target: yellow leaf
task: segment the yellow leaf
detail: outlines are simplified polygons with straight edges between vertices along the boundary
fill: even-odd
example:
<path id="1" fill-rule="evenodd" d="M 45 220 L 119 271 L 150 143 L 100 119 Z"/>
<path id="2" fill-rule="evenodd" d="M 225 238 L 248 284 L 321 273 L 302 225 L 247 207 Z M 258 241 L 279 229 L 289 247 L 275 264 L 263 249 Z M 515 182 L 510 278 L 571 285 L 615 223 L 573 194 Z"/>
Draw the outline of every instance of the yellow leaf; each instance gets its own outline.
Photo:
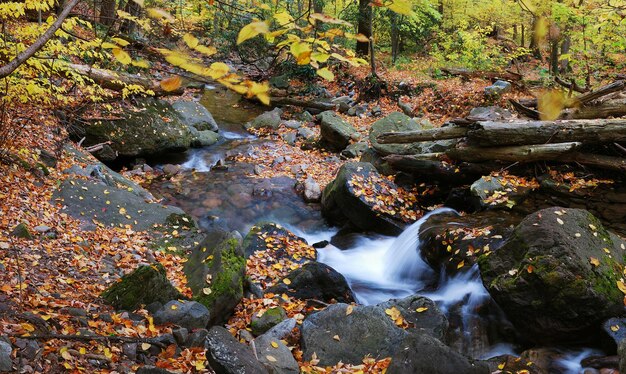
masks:
<path id="1" fill-rule="evenodd" d="M 316 74 L 328 81 L 334 81 L 335 76 L 334 75 L 328 68 L 321 68 L 323 69 L 318 69 L 316 72 Z"/>
<path id="2" fill-rule="evenodd" d="M 314 20 L 318 20 L 322 22 L 334 24 L 339 24 L 352 27 L 352 24 L 346 21 L 332 17 L 322 13 L 314 13 L 310 15 L 310 19 Z"/>
<path id="3" fill-rule="evenodd" d="M 533 36 L 536 44 L 539 45 L 543 44 L 548 34 L 550 26 L 550 21 L 543 17 L 540 17 L 536 22 L 534 31 Z"/>
<path id="4" fill-rule="evenodd" d="M 271 345 L 272 347 L 277 348 L 279 347 L 277 346 L 279 346 L 277 342 L 273 341 L 272 340 Z"/>
<path id="5" fill-rule="evenodd" d="M 611 328 L 610 329 L 614 332 L 618 331 L 620 328 L 620 326 L 618 325 L 613 325 L 609 327 Z"/>
<path id="6" fill-rule="evenodd" d="M 274 18 L 279 25 L 283 26 L 292 22 L 293 22 L 293 18 L 288 12 L 284 11 L 283 12 L 277 13 L 273 15 Z"/>
<path id="7" fill-rule="evenodd" d="M 130 43 L 127 41 L 123 39 L 115 37 L 113 37 L 112 40 L 120 46 L 123 47 L 128 46 Z"/>
<path id="8" fill-rule="evenodd" d="M 135 61 L 132 61 L 132 65 L 137 67 L 144 68 L 150 68 L 150 63 L 146 60 L 139 60 Z"/>
<path id="9" fill-rule="evenodd" d="M 429 307 L 420 307 L 416 309 L 416 312 L 421 313 L 429 309 L 427 308 Z"/>
<path id="10" fill-rule="evenodd" d="M 562 110 L 565 108 L 567 102 L 567 98 L 563 92 L 559 90 L 551 90 L 544 93 L 538 97 L 538 109 L 541 115 L 541 120 L 547 120 L 549 121 L 558 119 Z"/>
<path id="11" fill-rule="evenodd" d="M 285 278 L 284 280 L 283 278 L 283 283 L 287 285 L 290 285 L 291 284 L 291 280 L 287 278 Z"/>
<path id="12" fill-rule="evenodd" d="M 203 288 L 203 293 L 206 295 L 210 295 L 212 292 L 211 288 L 207 287 L 205 288 Z"/>
<path id="13" fill-rule="evenodd" d="M 353 311 L 353 305 L 348 305 L 348 307 L 346 309 L 346 315 L 350 315 Z"/>
<path id="14" fill-rule="evenodd" d="M 62 358 L 69 361 L 73 359 L 73 356 L 68 352 L 68 348 L 66 347 L 62 347 L 59 352 L 60 352 Z"/>
<path id="15" fill-rule="evenodd" d="M 208 47 L 203 45 L 199 45 L 194 48 L 194 49 L 199 52 L 202 53 L 207 56 L 211 56 L 217 53 L 217 49 L 215 47 L 211 46 Z"/>
<path id="16" fill-rule="evenodd" d="M 188 33 L 183 36 L 183 40 L 187 45 L 189 48 L 194 49 L 198 46 L 199 42 L 199 40 L 194 36 Z"/>
<path id="17" fill-rule="evenodd" d="M 401 313 L 395 306 L 391 308 L 385 310 L 385 313 L 391 317 L 394 321 L 401 317 Z"/>
<path id="18" fill-rule="evenodd" d="M 459 269 L 463 267 L 464 265 L 464 261 L 462 261 L 457 264 L 457 269 Z"/>
<path id="19" fill-rule="evenodd" d="M 129 54 L 120 48 L 113 48 L 112 52 L 115 58 L 121 63 L 125 65 L 131 64 L 132 60 L 132 59 Z"/>
<path id="20" fill-rule="evenodd" d="M 150 343 L 145 343 L 145 342 L 141 344 L 142 351 L 143 349 L 144 351 L 150 349 L 151 345 Z"/>
<path id="21" fill-rule="evenodd" d="M 590 263 L 596 267 L 600 265 L 600 261 L 596 258 L 594 257 L 590 257 Z"/>
<path id="22" fill-rule="evenodd" d="M 224 63 L 220 62 L 215 62 L 210 65 L 209 70 L 209 75 L 214 79 L 218 79 L 223 77 L 228 74 L 230 70 L 229 66 Z"/>
<path id="23" fill-rule="evenodd" d="M 172 310 L 174 310 L 178 309 L 178 306 L 176 304 L 172 304 L 171 307 Z"/>
<path id="24" fill-rule="evenodd" d="M 340 337 L 338 335 L 334 335 L 333 338 L 334 340 L 339 341 L 340 341 Z"/>
<path id="25" fill-rule="evenodd" d="M 301 65 L 305 65 L 310 62 L 310 58 L 312 53 L 310 44 L 305 42 L 294 42 L 290 47 L 290 52 L 296 59 L 297 64 Z"/>
<path id="26" fill-rule="evenodd" d="M 277 362 L 277 359 L 270 355 L 267 355 L 265 356 L 268 361 L 273 362 Z"/>
<path id="27" fill-rule="evenodd" d="M 239 32 L 237 40 L 237 44 L 240 44 L 247 40 L 255 37 L 260 34 L 264 34 L 269 32 L 269 28 L 267 24 L 263 21 L 255 21 L 243 27 Z"/>
<path id="28" fill-rule="evenodd" d="M 171 14 L 164 10 L 159 8 L 148 8 L 147 10 L 146 8 L 146 13 L 150 18 L 159 19 L 165 19 L 169 21 L 174 21 L 175 19 Z"/>
<path id="29" fill-rule="evenodd" d="M 79 349 L 79 353 L 82 355 L 86 354 L 86 348 L 84 347 L 82 347 Z"/>
<path id="30" fill-rule="evenodd" d="M 181 86 L 182 82 L 180 76 L 175 76 L 167 78 L 159 82 L 160 87 L 165 91 L 170 92 L 178 90 Z"/>
<path id="31" fill-rule="evenodd" d="M 411 0 L 393 0 L 393 2 L 387 5 L 388 9 L 396 13 L 404 15 L 411 16 L 413 15 L 412 5 L 410 1 Z"/>
<path id="32" fill-rule="evenodd" d="M 330 58 L 330 54 L 322 52 L 313 52 L 311 55 L 311 59 L 314 61 L 321 62 L 319 63 L 324 63 Z"/>
<path id="33" fill-rule="evenodd" d="M 205 370 L 206 368 L 204 361 L 198 360 L 196 360 L 194 365 L 196 370 L 199 371 Z"/>
<path id="34" fill-rule="evenodd" d="M 126 209 L 123 207 L 122 206 L 119 210 L 119 214 L 124 215 L 126 214 Z"/>
<path id="35" fill-rule="evenodd" d="M 498 369 L 502 370 L 503 368 L 504 370 L 505 364 L 504 362 L 498 365 Z"/>
<path id="36" fill-rule="evenodd" d="M 623 281 L 617 281 L 617 286 L 622 293 L 626 294 L 626 283 L 625 285 Z"/>

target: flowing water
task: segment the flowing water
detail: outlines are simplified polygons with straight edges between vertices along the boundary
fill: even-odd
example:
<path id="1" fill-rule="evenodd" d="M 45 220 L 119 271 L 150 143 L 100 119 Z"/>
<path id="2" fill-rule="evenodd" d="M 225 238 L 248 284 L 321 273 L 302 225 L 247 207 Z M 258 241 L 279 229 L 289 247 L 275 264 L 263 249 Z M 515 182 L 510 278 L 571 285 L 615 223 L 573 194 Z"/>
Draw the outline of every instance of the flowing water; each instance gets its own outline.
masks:
<path id="1" fill-rule="evenodd" d="M 321 216 L 318 205 L 304 203 L 294 190 L 294 179 L 283 177 L 265 179 L 252 177 L 255 165 L 228 161 L 231 155 L 250 153 L 251 147 L 264 145 L 269 149 L 279 146 L 271 141 L 262 140 L 248 134 L 241 125 L 260 113 L 260 109 L 253 107 L 243 108 L 237 96 L 227 90 L 209 89 L 201 101 L 211 112 L 220 125 L 221 142 L 210 147 L 189 151 L 179 163 L 183 169 L 179 182 L 163 181 L 153 183 L 151 190 L 164 197 L 166 202 L 180 207 L 196 218 L 205 229 L 216 226 L 245 233 L 257 222 L 267 220 L 279 223 L 305 239 L 311 244 L 331 239 L 338 231 L 328 227 Z M 515 354 L 516 348 L 510 337 L 515 335 L 513 329 L 483 286 L 477 266 L 450 277 L 430 267 L 420 255 L 419 229 L 428 217 L 435 214 L 454 212 L 446 207 L 431 212 L 409 227 L 397 238 L 384 236 L 359 235 L 351 248 L 341 250 L 331 245 L 318 249 L 318 260 L 327 264 L 343 274 L 354 291 L 359 303 L 369 305 L 395 298 L 403 298 L 417 293 L 432 299 L 449 318 L 451 334 L 450 344 L 463 353 L 478 358 L 487 358 L 505 354 Z M 589 350 L 563 351 L 556 365 L 558 373 L 581 373 L 580 360 L 596 352 Z"/>

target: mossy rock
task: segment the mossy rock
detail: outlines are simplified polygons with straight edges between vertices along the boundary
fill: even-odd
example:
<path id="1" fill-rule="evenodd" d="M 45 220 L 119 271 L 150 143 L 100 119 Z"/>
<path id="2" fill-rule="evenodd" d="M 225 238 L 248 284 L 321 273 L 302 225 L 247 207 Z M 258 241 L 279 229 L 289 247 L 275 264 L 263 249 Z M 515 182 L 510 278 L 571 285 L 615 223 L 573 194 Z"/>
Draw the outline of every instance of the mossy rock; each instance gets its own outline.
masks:
<path id="1" fill-rule="evenodd" d="M 251 326 L 252 332 L 255 336 L 259 336 L 278 324 L 287 318 L 287 315 L 285 311 L 282 307 L 274 307 L 266 310 L 261 316 L 253 315 L 251 321 Z"/>
<path id="2" fill-rule="evenodd" d="M 350 144 L 351 140 L 358 140 L 360 136 L 357 130 L 335 113 L 332 111 L 326 111 L 319 114 L 318 117 L 320 125 L 321 138 L 324 146 L 334 151 L 340 151 L 346 148 Z"/>
<path id="3" fill-rule="evenodd" d="M 541 210 L 529 215 L 516 227 L 511 236 L 497 251 L 482 255 L 478 260 L 484 285 L 510 319 L 529 340 L 544 344 L 586 342 L 598 337 L 603 320 L 623 313 L 623 295 L 617 286 L 626 253 L 624 241 L 606 230 L 598 219 L 585 210 L 554 207 Z"/>
<path id="4" fill-rule="evenodd" d="M 141 266 L 132 272 L 122 277 L 120 281 L 114 284 L 102 293 L 101 297 L 118 310 L 134 311 L 143 305 L 147 305 L 156 302 L 165 303 L 171 300 L 185 298 L 171 284 L 167 278 L 165 268 L 159 263 L 148 266 Z"/>
<path id="5" fill-rule="evenodd" d="M 15 237 L 20 238 L 31 240 L 33 239 L 33 237 L 28 227 L 25 223 L 20 223 L 12 230 L 11 235 Z"/>
<path id="6" fill-rule="evenodd" d="M 200 245 L 193 250 L 184 266 L 184 271 L 187 277 L 188 285 L 191 289 L 195 300 L 206 306 L 210 312 L 209 326 L 224 322 L 228 319 L 243 296 L 243 286 L 245 275 L 245 260 L 241 244 L 242 240 L 239 233 L 216 230 L 207 235 Z"/>

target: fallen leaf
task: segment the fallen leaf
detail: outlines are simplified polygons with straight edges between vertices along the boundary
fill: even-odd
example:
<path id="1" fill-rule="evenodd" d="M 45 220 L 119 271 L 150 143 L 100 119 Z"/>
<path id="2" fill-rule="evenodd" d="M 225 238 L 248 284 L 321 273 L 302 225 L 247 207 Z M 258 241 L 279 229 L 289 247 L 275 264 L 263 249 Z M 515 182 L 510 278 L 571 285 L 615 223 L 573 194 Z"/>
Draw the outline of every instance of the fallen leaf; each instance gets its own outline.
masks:
<path id="1" fill-rule="evenodd" d="M 590 257 L 589 262 L 590 260 L 590 263 L 596 267 L 600 265 L 600 261 L 596 258 L 594 257 Z"/>
<path id="2" fill-rule="evenodd" d="M 420 307 L 416 309 L 416 312 L 421 313 L 429 309 L 427 308 L 429 307 Z"/>
<path id="3" fill-rule="evenodd" d="M 353 311 L 353 305 L 348 305 L 346 309 L 346 315 L 350 315 Z"/>

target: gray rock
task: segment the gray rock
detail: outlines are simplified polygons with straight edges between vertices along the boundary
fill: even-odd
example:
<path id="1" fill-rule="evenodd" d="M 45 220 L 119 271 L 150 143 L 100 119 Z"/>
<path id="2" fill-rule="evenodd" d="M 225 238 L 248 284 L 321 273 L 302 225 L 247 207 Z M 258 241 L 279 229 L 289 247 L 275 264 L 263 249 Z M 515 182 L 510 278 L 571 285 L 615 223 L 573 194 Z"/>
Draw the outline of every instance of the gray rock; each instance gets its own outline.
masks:
<path id="1" fill-rule="evenodd" d="M 490 86 L 484 88 L 484 92 L 485 96 L 495 98 L 499 97 L 503 94 L 511 91 L 512 87 L 511 83 L 506 81 L 498 80 Z"/>
<path id="2" fill-rule="evenodd" d="M 34 231 L 38 232 L 39 233 L 45 233 L 51 230 L 51 227 L 44 225 L 40 225 L 35 227 L 34 226 Z"/>
<path id="3" fill-rule="evenodd" d="M 210 112 L 202 105 L 200 103 L 192 101 L 177 101 L 172 103 L 172 107 L 181 118 L 184 123 L 200 131 L 208 130 L 213 131 L 218 131 L 218 127 L 217 123 Z"/>
<path id="4" fill-rule="evenodd" d="M 359 142 L 351 144 L 347 147 L 340 153 L 342 157 L 349 159 L 357 158 L 361 156 L 368 148 L 368 144 L 364 142 Z"/>
<path id="5" fill-rule="evenodd" d="M 351 140 L 358 140 L 360 136 L 356 129 L 332 111 L 326 111 L 319 114 L 318 117 L 320 124 L 321 138 L 325 145 L 332 150 L 336 151 L 340 151 L 347 147 Z"/>
<path id="6" fill-rule="evenodd" d="M 132 157 L 150 155 L 156 155 L 166 152 L 184 151 L 191 146 L 192 136 L 189 126 L 183 122 L 181 118 L 170 104 L 161 100 L 149 98 L 141 100 L 138 108 L 133 108 L 121 113 L 115 113 L 115 117 L 122 119 L 108 120 L 93 120 L 83 127 L 85 138 L 84 146 L 93 145 L 110 141 L 110 146 L 119 156 Z"/>
<path id="7" fill-rule="evenodd" d="M 342 96 L 334 99 L 330 102 L 336 105 L 340 113 L 345 113 L 352 107 L 353 103 L 353 101 L 351 97 L 347 96 Z"/>
<path id="8" fill-rule="evenodd" d="M 413 331 L 402 342 L 396 352 L 392 357 L 387 372 L 391 374 L 419 373 L 446 374 L 458 373 L 471 374 L 490 374 L 489 367 L 484 363 L 471 360 L 463 356 L 437 339 L 421 332 Z"/>
<path id="9" fill-rule="evenodd" d="M 209 332 L 207 336 L 207 358 L 212 368 L 219 374 L 255 374 L 268 373 L 267 369 L 256 359 L 252 350 L 248 347 L 240 343 L 223 327 L 215 326 Z"/>
<path id="10" fill-rule="evenodd" d="M 252 333 L 256 336 L 262 335 L 270 329 L 278 324 L 287 318 L 287 315 L 285 311 L 282 307 L 274 307 L 266 310 L 263 314 L 259 316 L 255 313 L 251 319 L 251 325 Z"/>
<path id="11" fill-rule="evenodd" d="M 501 176 L 483 176 L 470 186 L 470 193 L 477 198 L 480 205 L 486 208 L 510 208 L 522 202 L 525 197 L 533 190 L 529 187 L 525 186 L 519 186 L 512 183 L 508 180 Z"/>
<path id="12" fill-rule="evenodd" d="M 355 297 L 347 282 L 343 276 L 335 270 L 327 265 L 319 262 L 310 262 L 288 274 L 287 278 L 292 282 L 288 285 L 281 282 L 268 289 L 268 292 L 279 294 L 285 293 L 299 299 L 312 299 L 330 302 L 334 300 L 341 302 L 351 302 L 355 301 Z"/>
<path id="13" fill-rule="evenodd" d="M 382 114 L 382 110 L 380 106 L 376 105 L 378 106 L 374 106 L 371 111 L 371 115 L 375 117 L 378 116 L 380 116 Z"/>
<path id="14" fill-rule="evenodd" d="M 305 202 L 320 202 L 322 193 L 321 189 L 318 183 L 309 176 L 303 183 L 304 191 L 303 193 Z"/>
<path id="15" fill-rule="evenodd" d="M 181 327 L 182 328 L 177 328 L 172 330 L 172 334 L 176 342 L 179 346 L 184 346 L 186 343 L 189 337 L 189 330 L 185 328 Z"/>
<path id="16" fill-rule="evenodd" d="M 160 368 L 153 366 L 147 365 L 137 369 L 136 374 L 175 374 L 175 373 L 162 368 Z"/>
<path id="17" fill-rule="evenodd" d="M 377 305 L 385 310 L 395 307 L 399 310 L 404 320 L 413 326 L 412 328 L 418 329 L 422 332 L 432 336 L 438 340 L 445 341 L 448 329 L 448 321 L 445 315 L 437 306 L 433 301 L 425 297 L 417 295 L 413 295 L 402 299 L 394 299 Z"/>
<path id="18" fill-rule="evenodd" d="M 296 374 L 300 373 L 299 366 L 297 362 L 294 358 L 289 348 L 279 340 L 264 336 L 261 336 L 254 340 L 254 345 L 259 361 L 265 365 L 269 372 L 277 374 Z"/>
<path id="19" fill-rule="evenodd" d="M 302 127 L 298 129 L 297 134 L 298 136 L 302 138 L 306 141 L 311 141 L 315 140 L 316 135 L 314 131 L 310 129 L 303 127 Z"/>
<path id="20" fill-rule="evenodd" d="M 314 117 L 307 111 L 303 111 L 297 115 L 297 119 L 304 122 L 310 122 L 314 121 Z"/>
<path id="21" fill-rule="evenodd" d="M 284 74 L 283 75 L 275 76 L 270 78 L 269 81 L 270 85 L 276 88 L 281 89 L 286 89 L 290 87 L 290 80 L 288 76 L 289 75 Z"/>
<path id="22" fill-rule="evenodd" d="M 295 318 L 290 318 L 283 321 L 276 325 L 266 332 L 263 335 L 269 338 L 280 340 L 284 339 L 291 334 L 292 330 L 296 327 L 297 323 Z"/>
<path id="23" fill-rule="evenodd" d="M 209 130 L 205 130 L 203 131 L 199 131 L 196 133 L 192 142 L 192 146 L 197 147 L 203 147 L 210 146 L 216 143 L 219 139 L 219 134 L 213 131 Z"/>
<path id="24" fill-rule="evenodd" d="M 203 328 L 207 326 L 210 318 L 210 311 L 203 305 L 194 301 L 187 301 L 171 300 L 155 313 L 154 318 L 154 323 L 159 324 L 172 323 L 181 327 L 191 330 L 198 328 Z"/>
<path id="25" fill-rule="evenodd" d="M 413 110 L 414 110 L 411 104 L 405 102 L 400 99 L 398 99 L 398 106 L 402 111 L 405 115 L 409 116 L 413 116 Z"/>
<path id="26" fill-rule="evenodd" d="M 206 342 L 206 338 L 208 334 L 208 330 L 204 329 L 197 329 L 191 333 L 188 338 L 186 342 L 186 346 L 191 347 L 205 347 Z"/>
<path id="27" fill-rule="evenodd" d="M 378 173 L 372 164 L 360 162 L 348 162 L 341 167 L 334 181 L 328 184 L 324 190 L 322 196 L 322 212 L 327 219 L 332 223 L 339 226 L 349 222 L 359 229 L 368 230 L 391 235 L 399 235 L 403 230 L 405 224 L 385 214 L 373 210 L 374 206 L 372 202 L 366 200 L 364 196 L 357 196 L 350 183 L 353 178 L 358 177 L 365 181 L 375 177 L 379 177 Z"/>
<path id="28" fill-rule="evenodd" d="M 334 365 L 340 361 L 351 364 L 360 364 L 366 355 L 378 358 L 391 356 L 407 335 L 406 331 L 396 326 L 392 320 L 383 309 L 375 306 L 352 306 L 352 313 L 346 314 L 348 304 L 334 304 L 321 311 L 307 317 L 302 324 L 302 331 L 301 344 L 305 360 L 310 360 L 315 352 L 318 358 L 320 367 Z"/>
<path id="29" fill-rule="evenodd" d="M 245 126 L 249 128 L 265 128 L 278 129 L 281 123 L 281 119 L 282 111 L 280 108 L 276 108 L 271 111 L 266 112 L 258 116 Z"/>
<path id="30" fill-rule="evenodd" d="M 512 113 L 508 110 L 497 106 L 489 106 L 487 107 L 477 107 L 472 109 L 468 117 L 476 121 L 501 121 L 509 119 L 513 117 Z"/>
<path id="31" fill-rule="evenodd" d="M 28 226 L 24 223 L 20 223 L 12 230 L 11 235 L 18 238 L 29 239 L 29 240 L 33 239 L 33 237 L 29 230 Z"/>
<path id="32" fill-rule="evenodd" d="M 0 340 L 0 372 L 11 372 L 13 363 L 11 358 L 12 348 L 11 344 L 3 340 Z"/>
<path id="33" fill-rule="evenodd" d="M 301 127 L 303 123 L 297 120 L 286 120 L 288 121 L 284 121 L 283 124 L 285 127 L 293 129 L 297 129 Z"/>
<path id="34" fill-rule="evenodd" d="M 210 310 L 210 325 L 225 322 L 229 317 L 243 296 L 243 284 L 245 273 L 245 260 L 241 242 L 241 236 L 237 231 L 229 232 L 217 229 L 208 233 L 206 237 L 198 246 L 194 248 L 183 268 L 188 280 L 188 285 L 191 289 L 195 300 L 201 303 Z"/>
<path id="35" fill-rule="evenodd" d="M 392 154 L 418 154 L 438 152 L 444 152 L 455 144 L 455 140 L 446 140 L 427 142 L 418 142 L 406 144 L 380 144 L 377 140 L 378 135 L 387 132 L 395 132 L 414 131 L 429 128 L 428 122 L 419 122 L 399 112 L 394 112 L 378 120 L 370 127 L 369 139 L 374 149 L 380 154 L 385 156 Z"/>
<path id="36" fill-rule="evenodd" d="M 619 357 L 619 369 L 620 373 L 626 373 L 626 340 L 622 339 L 619 343 L 617 352 Z"/>
<path id="37" fill-rule="evenodd" d="M 623 293 L 616 287 L 622 273 L 615 269 L 623 266 L 626 244 L 623 240 L 606 230 L 598 219 L 585 210 L 554 207 L 544 209 L 529 215 L 518 225 L 503 246 L 488 256 L 483 255 L 478 260 L 484 285 L 515 326 L 530 340 L 547 344 L 584 341 L 600 334 L 599 326 L 604 320 L 623 313 Z M 527 271 L 530 266 L 533 270 Z"/>
<path id="38" fill-rule="evenodd" d="M 288 144 L 292 146 L 295 145 L 297 136 L 297 133 L 293 131 L 282 135 L 283 140 Z"/>
<path id="39" fill-rule="evenodd" d="M 173 176 L 179 173 L 181 168 L 180 167 L 179 165 L 167 164 L 165 165 L 164 165 L 162 169 L 164 174 L 167 176 Z"/>

